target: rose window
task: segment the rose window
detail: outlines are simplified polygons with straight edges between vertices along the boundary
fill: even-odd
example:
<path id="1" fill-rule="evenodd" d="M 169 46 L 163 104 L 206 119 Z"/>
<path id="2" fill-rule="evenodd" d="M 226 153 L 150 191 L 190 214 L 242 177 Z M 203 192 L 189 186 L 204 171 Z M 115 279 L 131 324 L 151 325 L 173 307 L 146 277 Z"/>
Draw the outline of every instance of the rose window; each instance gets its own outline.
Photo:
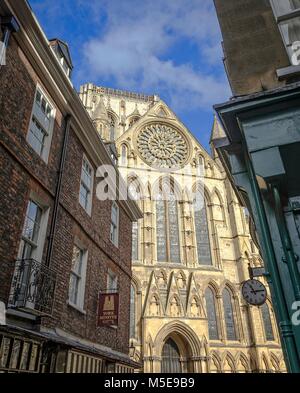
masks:
<path id="1" fill-rule="evenodd" d="M 145 127 L 139 134 L 137 139 L 137 143 L 140 154 L 144 161 L 149 165 L 164 168 L 178 167 L 184 164 L 188 155 L 188 145 L 183 135 L 175 129 L 167 125 L 161 124 L 152 124 Z"/>

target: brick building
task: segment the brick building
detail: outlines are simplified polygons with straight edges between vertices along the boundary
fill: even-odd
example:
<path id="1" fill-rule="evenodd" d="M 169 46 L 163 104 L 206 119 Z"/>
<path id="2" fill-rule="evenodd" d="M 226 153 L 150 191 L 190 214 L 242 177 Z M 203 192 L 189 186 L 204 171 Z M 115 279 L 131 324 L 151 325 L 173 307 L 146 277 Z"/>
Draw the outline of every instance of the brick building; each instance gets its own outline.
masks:
<path id="1" fill-rule="evenodd" d="M 0 278 L 0 301 L 6 305 L 6 325 L 0 326 L 0 371 L 33 372 L 131 372 L 136 365 L 129 357 L 129 319 L 131 274 L 131 224 L 142 216 L 135 201 L 100 201 L 96 196 L 97 179 L 95 170 L 103 164 L 114 165 L 112 157 L 98 135 L 70 80 L 72 64 L 67 44 L 59 40 L 48 41 L 26 1 L 14 1 L 4 0 L 0 7 L 2 41 L 6 44 L 6 64 L 0 67 L 0 252 L 1 259 Z M 97 327 L 98 294 L 106 291 L 119 293 L 119 320 L 117 326 Z"/>

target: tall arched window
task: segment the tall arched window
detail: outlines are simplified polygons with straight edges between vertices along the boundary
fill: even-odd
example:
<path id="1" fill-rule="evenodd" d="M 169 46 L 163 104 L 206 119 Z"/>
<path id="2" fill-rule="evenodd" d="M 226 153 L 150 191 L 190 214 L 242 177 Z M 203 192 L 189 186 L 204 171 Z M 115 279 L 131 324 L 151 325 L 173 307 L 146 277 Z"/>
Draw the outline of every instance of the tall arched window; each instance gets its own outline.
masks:
<path id="1" fill-rule="evenodd" d="M 132 225 L 132 259 L 133 261 L 137 261 L 139 256 L 138 254 L 139 236 L 138 226 L 138 222 L 133 222 Z"/>
<path id="2" fill-rule="evenodd" d="M 218 340 L 219 338 L 218 326 L 217 319 L 216 309 L 214 292 L 213 292 L 211 288 L 207 288 L 205 292 L 206 308 L 207 312 L 208 324 L 209 334 L 209 338 L 212 340 Z"/>
<path id="3" fill-rule="evenodd" d="M 135 289 L 133 285 L 131 285 L 130 304 L 130 338 L 136 338 L 136 308 L 135 303 L 136 293 Z"/>
<path id="4" fill-rule="evenodd" d="M 211 250 L 208 220 L 207 207 L 207 203 L 206 199 L 198 194 L 197 199 L 194 203 L 194 215 L 196 238 L 197 245 L 198 263 L 201 265 L 211 266 L 212 264 Z"/>
<path id="5" fill-rule="evenodd" d="M 115 139 L 115 120 L 111 114 L 109 114 L 109 125 L 110 141 L 114 141 Z"/>
<path id="6" fill-rule="evenodd" d="M 233 310 L 232 301 L 232 295 L 229 289 L 226 287 L 223 291 L 223 298 L 224 316 L 226 328 L 226 332 L 227 340 L 237 341 L 236 329 Z"/>
<path id="7" fill-rule="evenodd" d="M 178 202 L 174 192 L 172 189 L 166 198 L 162 192 L 158 195 L 156 203 L 156 219 L 157 241 L 157 261 L 162 262 L 181 263 L 180 251 L 179 228 L 178 206 Z"/>
<path id="8" fill-rule="evenodd" d="M 161 372 L 164 373 L 180 373 L 182 372 L 182 368 L 180 358 L 180 353 L 177 345 L 174 340 L 173 341 L 170 337 L 166 342 L 163 347 L 162 354 L 162 367 Z"/>
<path id="9" fill-rule="evenodd" d="M 269 307 L 267 303 L 264 303 L 261 307 L 261 312 L 264 328 L 265 333 L 266 341 L 274 341 L 274 335 L 271 318 Z"/>

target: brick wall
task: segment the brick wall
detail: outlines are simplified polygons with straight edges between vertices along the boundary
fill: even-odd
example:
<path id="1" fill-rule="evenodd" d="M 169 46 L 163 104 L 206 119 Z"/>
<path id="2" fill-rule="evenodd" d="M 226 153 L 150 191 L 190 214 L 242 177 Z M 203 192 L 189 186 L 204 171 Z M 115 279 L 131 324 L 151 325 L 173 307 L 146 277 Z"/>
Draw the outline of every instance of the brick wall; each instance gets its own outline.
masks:
<path id="1" fill-rule="evenodd" d="M 128 349 L 129 321 L 129 305 L 131 274 L 131 220 L 121 208 L 120 219 L 119 249 L 109 241 L 110 227 L 111 201 L 101 202 L 94 196 L 97 183 L 94 178 L 94 193 L 91 218 L 79 204 L 79 193 L 82 158 L 84 153 L 90 158 L 83 148 L 75 132 L 71 128 L 69 138 L 56 233 L 54 240 L 54 247 L 51 267 L 57 271 L 57 284 L 52 318 L 42 318 L 42 325 L 52 328 L 58 327 L 68 332 L 127 353 Z M 64 127 L 63 115 L 57 107 L 48 165 L 35 153 L 26 140 L 37 81 L 48 92 L 12 36 L 7 54 L 7 65 L 1 68 L 0 77 L 0 170 L 0 285 L 0 300 L 7 302 L 15 260 L 17 256 L 28 199 L 31 192 L 39 196 L 50 209 L 47 234 L 44 250 L 44 258 L 46 252 L 58 171 L 62 147 Z M 75 239 L 80 239 L 88 251 L 84 314 L 67 305 L 72 252 Z M 120 300 L 119 328 L 96 328 L 98 292 L 106 288 L 106 275 L 109 268 L 119 276 Z"/>

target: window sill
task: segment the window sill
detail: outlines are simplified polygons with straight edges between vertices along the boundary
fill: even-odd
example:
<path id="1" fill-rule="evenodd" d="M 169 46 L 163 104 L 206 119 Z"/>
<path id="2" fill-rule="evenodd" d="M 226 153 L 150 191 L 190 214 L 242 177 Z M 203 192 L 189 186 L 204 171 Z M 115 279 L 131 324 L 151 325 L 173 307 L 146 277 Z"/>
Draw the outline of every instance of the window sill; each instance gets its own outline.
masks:
<path id="1" fill-rule="evenodd" d="M 73 308 L 74 309 L 84 315 L 86 315 L 86 311 L 81 308 L 78 306 L 69 301 L 67 303 L 69 307 Z"/>
<path id="2" fill-rule="evenodd" d="M 300 76 L 300 65 L 291 65 L 287 67 L 286 67 L 276 70 L 277 76 L 279 81 L 285 80 L 293 77 Z"/>

